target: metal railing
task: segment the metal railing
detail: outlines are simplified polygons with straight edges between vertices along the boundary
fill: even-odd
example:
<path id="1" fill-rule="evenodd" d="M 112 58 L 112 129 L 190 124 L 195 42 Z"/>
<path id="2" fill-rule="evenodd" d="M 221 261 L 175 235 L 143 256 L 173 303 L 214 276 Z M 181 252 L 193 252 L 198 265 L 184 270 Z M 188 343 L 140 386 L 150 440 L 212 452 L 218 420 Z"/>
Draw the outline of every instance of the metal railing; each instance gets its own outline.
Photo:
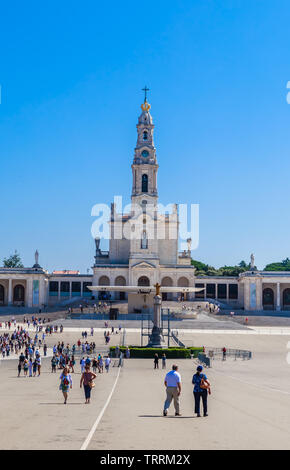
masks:
<path id="1" fill-rule="evenodd" d="M 198 359 L 198 363 L 204 365 L 206 367 L 210 368 L 211 366 L 211 358 L 206 356 L 207 355 L 203 353 L 199 353 L 198 356 L 197 361 Z"/>
<path id="2" fill-rule="evenodd" d="M 171 336 L 175 342 L 176 342 L 178 346 L 184 348 L 186 347 L 184 343 L 179 340 L 178 336 L 178 332 L 176 329 L 175 331 L 171 331 Z"/>
<path id="3" fill-rule="evenodd" d="M 113 363 L 113 367 L 123 367 L 124 363 L 124 353 L 122 352 L 120 352 L 120 354 L 118 358 L 114 359 Z"/>
<path id="4" fill-rule="evenodd" d="M 214 359 L 220 360 L 225 360 L 228 358 L 247 360 L 250 360 L 252 357 L 252 352 L 247 350 L 233 349 L 226 349 L 225 353 L 222 348 L 206 347 L 205 350 L 206 355 L 211 359 L 216 360 Z"/>

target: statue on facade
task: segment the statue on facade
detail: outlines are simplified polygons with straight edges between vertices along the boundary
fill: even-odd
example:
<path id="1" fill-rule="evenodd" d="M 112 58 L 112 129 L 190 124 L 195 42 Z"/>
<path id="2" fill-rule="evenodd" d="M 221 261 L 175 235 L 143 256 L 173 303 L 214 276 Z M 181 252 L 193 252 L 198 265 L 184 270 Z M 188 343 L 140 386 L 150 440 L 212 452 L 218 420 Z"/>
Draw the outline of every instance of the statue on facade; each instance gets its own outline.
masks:
<path id="1" fill-rule="evenodd" d="M 148 248 L 147 235 L 145 230 L 144 229 L 142 236 L 141 243 L 141 247 L 142 249 L 146 249 Z"/>
<path id="2" fill-rule="evenodd" d="M 96 255 L 99 253 L 100 249 L 100 238 L 96 237 L 95 239 Z"/>
<path id="3" fill-rule="evenodd" d="M 160 295 L 160 291 L 161 285 L 157 282 L 154 286 L 156 290 L 155 294 L 157 297 L 157 295 L 159 296 Z"/>
<path id="4" fill-rule="evenodd" d="M 252 252 L 250 259 L 250 269 L 253 270 L 255 269 L 255 260 L 254 255 Z"/>
<path id="5" fill-rule="evenodd" d="M 36 250 L 34 255 L 35 257 L 35 263 L 33 267 L 34 268 L 40 268 L 39 261 L 39 254 L 38 250 Z"/>

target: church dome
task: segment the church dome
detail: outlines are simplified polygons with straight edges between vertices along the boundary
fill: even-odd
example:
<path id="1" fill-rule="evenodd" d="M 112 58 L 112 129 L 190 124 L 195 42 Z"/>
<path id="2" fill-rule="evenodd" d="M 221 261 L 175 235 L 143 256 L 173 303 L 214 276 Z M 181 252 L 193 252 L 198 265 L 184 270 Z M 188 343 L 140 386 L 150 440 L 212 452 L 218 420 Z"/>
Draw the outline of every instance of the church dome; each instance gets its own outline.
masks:
<path id="1" fill-rule="evenodd" d="M 150 110 L 143 110 L 142 114 L 139 116 L 138 123 L 140 124 L 149 125 L 147 124 L 152 125 L 153 122 L 152 117 L 149 111 Z"/>

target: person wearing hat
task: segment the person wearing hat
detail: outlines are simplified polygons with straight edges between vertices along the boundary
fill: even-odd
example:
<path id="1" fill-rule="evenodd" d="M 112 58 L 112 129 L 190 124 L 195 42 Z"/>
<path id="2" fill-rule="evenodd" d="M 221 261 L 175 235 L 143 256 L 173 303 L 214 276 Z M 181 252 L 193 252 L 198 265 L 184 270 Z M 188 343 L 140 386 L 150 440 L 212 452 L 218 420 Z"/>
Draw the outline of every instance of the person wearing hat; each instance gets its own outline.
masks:
<path id="1" fill-rule="evenodd" d="M 200 398 L 202 398 L 203 408 L 203 412 L 204 416 L 208 416 L 207 411 L 207 395 L 211 393 L 210 388 L 210 384 L 208 380 L 206 375 L 202 373 L 203 368 L 200 364 L 197 368 L 197 372 L 193 375 L 192 382 L 194 386 L 193 392 L 195 401 L 195 412 L 197 415 L 197 417 L 200 417 Z"/>

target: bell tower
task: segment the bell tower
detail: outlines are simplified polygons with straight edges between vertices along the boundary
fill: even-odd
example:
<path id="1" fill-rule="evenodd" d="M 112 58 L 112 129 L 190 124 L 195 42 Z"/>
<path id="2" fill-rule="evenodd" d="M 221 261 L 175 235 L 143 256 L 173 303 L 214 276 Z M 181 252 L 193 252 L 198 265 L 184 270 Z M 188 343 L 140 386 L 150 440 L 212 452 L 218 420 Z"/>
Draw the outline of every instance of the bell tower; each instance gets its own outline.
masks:
<path id="1" fill-rule="evenodd" d="M 137 130 L 137 144 L 135 148 L 134 158 L 132 166 L 133 179 L 132 196 L 131 195 L 132 204 L 137 204 L 141 206 L 145 203 L 155 206 L 158 202 L 157 183 L 157 176 L 158 166 L 156 156 L 156 150 L 154 146 L 153 133 L 154 127 L 152 117 L 149 111 L 151 106 L 147 101 L 147 92 L 149 90 L 146 86 L 143 90 L 145 93 L 144 102 L 141 106 L 142 112 L 138 119 Z"/>

